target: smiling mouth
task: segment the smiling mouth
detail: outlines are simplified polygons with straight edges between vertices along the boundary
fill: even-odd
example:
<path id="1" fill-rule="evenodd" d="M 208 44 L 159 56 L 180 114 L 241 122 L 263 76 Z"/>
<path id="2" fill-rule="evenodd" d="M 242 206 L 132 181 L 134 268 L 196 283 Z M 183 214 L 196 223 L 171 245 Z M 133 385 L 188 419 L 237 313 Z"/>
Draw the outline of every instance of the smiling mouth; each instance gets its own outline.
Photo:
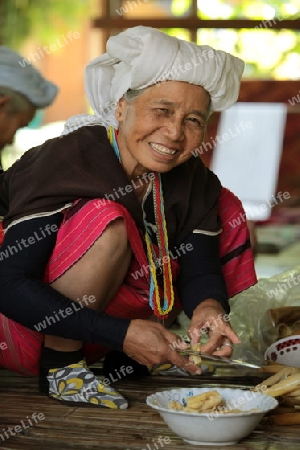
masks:
<path id="1" fill-rule="evenodd" d="M 178 152 L 176 151 L 178 150 L 173 150 L 166 147 L 160 144 L 152 143 L 150 143 L 151 147 L 155 150 L 161 154 L 166 155 L 173 155 Z"/>

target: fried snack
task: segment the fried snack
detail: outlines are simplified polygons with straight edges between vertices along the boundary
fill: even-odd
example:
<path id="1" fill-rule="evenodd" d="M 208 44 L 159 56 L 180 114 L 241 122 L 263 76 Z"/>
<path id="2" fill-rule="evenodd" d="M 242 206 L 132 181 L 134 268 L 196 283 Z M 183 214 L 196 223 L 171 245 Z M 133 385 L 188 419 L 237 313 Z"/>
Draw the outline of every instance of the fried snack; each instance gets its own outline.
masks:
<path id="1" fill-rule="evenodd" d="M 277 383 L 281 381 L 286 379 L 292 375 L 299 373 L 300 373 L 300 369 L 299 369 L 292 367 L 286 367 L 281 370 L 275 374 L 253 388 L 254 391 L 259 391 L 266 387 L 274 386 Z M 278 394 L 281 395 L 283 394 Z"/>
<path id="2" fill-rule="evenodd" d="M 202 360 L 200 355 L 191 355 L 189 358 L 189 359 L 193 364 L 197 365 L 201 365 Z M 191 344 L 189 350 L 196 352 L 200 352 L 201 350 L 201 343 L 194 343 L 196 344 Z"/>
<path id="3" fill-rule="evenodd" d="M 252 390 L 257 391 L 263 391 L 263 393 L 270 396 L 275 397 L 290 395 L 295 391 L 295 397 L 298 397 L 300 392 L 300 369 L 295 368 L 291 367 L 286 367 L 277 373 L 267 379 L 262 383 L 259 384 Z"/>
<path id="4" fill-rule="evenodd" d="M 291 397 L 300 398 L 300 389 L 296 389 L 292 391 L 287 393 L 286 395 L 287 397 Z"/>
<path id="5" fill-rule="evenodd" d="M 186 406 L 184 406 L 179 402 L 173 400 L 169 402 L 169 408 L 178 411 L 182 411 L 188 413 L 206 413 L 204 414 L 213 413 L 218 415 L 223 414 L 235 414 L 240 413 L 243 411 L 236 408 L 234 409 L 230 407 L 227 409 L 226 404 L 219 393 L 215 391 L 210 391 L 191 397 L 186 397 L 184 400 Z M 255 412 L 259 411 L 256 407 L 249 411 Z"/>
<path id="6" fill-rule="evenodd" d="M 210 391 L 191 397 L 187 397 L 184 399 L 186 406 L 184 406 L 179 402 L 173 400 L 169 402 L 169 408 L 179 411 L 198 413 L 208 413 L 216 410 L 217 407 L 221 407 L 223 402 L 221 395 L 216 391 Z"/>
<path id="7" fill-rule="evenodd" d="M 172 409 L 179 411 L 184 410 L 184 406 L 180 403 L 177 401 L 173 400 L 169 402 L 169 408 Z"/>
<path id="8" fill-rule="evenodd" d="M 220 394 L 216 391 L 209 391 L 192 397 L 188 397 L 186 400 L 186 407 L 195 411 L 200 412 L 204 412 L 208 410 L 222 405 L 222 398 Z"/>
<path id="9" fill-rule="evenodd" d="M 300 372 L 298 372 L 280 381 L 272 386 L 268 387 L 264 392 L 265 395 L 268 395 L 274 397 L 282 396 L 288 393 L 300 388 Z"/>
<path id="10" fill-rule="evenodd" d="M 206 413 L 204 414 L 212 413 L 216 416 L 223 414 L 238 414 L 244 412 L 241 409 L 233 408 L 224 401 L 221 396 L 217 391 L 210 391 L 191 397 L 187 397 L 183 400 L 186 406 L 184 406 L 179 402 L 173 400 L 169 402 L 169 408 L 178 411 L 182 411 L 188 413 Z M 256 408 L 253 408 L 247 412 L 259 412 L 260 410 Z M 290 409 L 285 408 L 284 412 L 290 411 Z"/>
<path id="11" fill-rule="evenodd" d="M 300 412 L 297 412 L 296 408 L 300 405 L 300 368 L 286 367 L 255 387 L 254 390 L 257 391 L 261 390 L 265 394 L 274 397 L 281 397 L 280 401 L 281 407 L 275 409 L 269 417 L 270 422 L 275 425 L 300 425 Z M 292 408 L 293 411 L 283 412 L 285 407 Z M 263 390 L 264 386 L 268 389 Z"/>

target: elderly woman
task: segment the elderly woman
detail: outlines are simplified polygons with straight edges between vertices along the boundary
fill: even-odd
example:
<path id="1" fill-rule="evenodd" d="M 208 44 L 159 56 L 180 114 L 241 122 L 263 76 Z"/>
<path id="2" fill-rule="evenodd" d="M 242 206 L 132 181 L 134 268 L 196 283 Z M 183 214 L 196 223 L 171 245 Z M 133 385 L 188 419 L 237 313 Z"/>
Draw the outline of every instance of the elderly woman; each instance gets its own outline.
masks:
<path id="1" fill-rule="evenodd" d="M 203 141 L 208 118 L 212 111 L 228 108 L 236 101 L 243 68 L 242 61 L 224 52 L 182 41 L 147 27 L 136 27 L 110 38 L 107 44 L 107 53 L 92 61 L 86 68 L 86 90 L 96 116 L 81 116 L 71 119 L 64 135 L 28 152 L 2 177 L 0 185 L 0 204 L 4 212 L 6 232 L 0 260 L 1 302 L 1 339 L 8 347 L 0 356 L 1 366 L 26 374 L 40 374 L 40 390 L 59 400 L 96 404 L 100 406 L 126 408 L 127 401 L 110 387 L 98 381 L 86 364 L 98 360 L 112 350 L 121 350 L 135 361 L 148 368 L 167 361 L 192 373 L 199 373 L 199 369 L 176 351 L 176 335 L 164 327 L 183 309 L 191 320 L 189 330 L 192 342 L 199 342 L 204 331 L 210 336 L 202 351 L 229 356 L 238 338 L 228 322 L 228 298 L 256 282 L 246 224 L 233 229 L 227 224 L 231 216 L 242 212 L 240 203 L 192 153 Z"/>

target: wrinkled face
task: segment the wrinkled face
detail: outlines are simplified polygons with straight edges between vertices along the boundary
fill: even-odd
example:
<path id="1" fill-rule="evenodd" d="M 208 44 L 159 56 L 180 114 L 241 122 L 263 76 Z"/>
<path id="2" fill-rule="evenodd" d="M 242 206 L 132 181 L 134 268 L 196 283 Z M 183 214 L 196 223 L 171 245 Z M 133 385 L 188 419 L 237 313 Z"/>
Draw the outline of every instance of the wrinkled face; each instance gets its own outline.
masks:
<path id="1" fill-rule="evenodd" d="M 32 120 L 34 116 L 36 111 L 33 107 L 23 112 L 11 113 L 8 110 L 7 103 L 1 103 L 1 97 L 0 100 L 0 152 L 4 146 L 12 143 L 14 137 L 17 130 L 27 125 Z"/>
<path id="2" fill-rule="evenodd" d="M 184 162 L 193 156 L 191 152 L 200 145 L 204 138 L 210 100 L 209 95 L 202 87 L 178 81 L 169 81 L 148 88 L 130 104 L 123 99 L 119 101 L 116 111 L 116 117 L 119 122 L 119 129 L 118 142 L 123 166 L 128 173 L 135 174 L 146 170 L 150 171 L 165 172 Z"/>

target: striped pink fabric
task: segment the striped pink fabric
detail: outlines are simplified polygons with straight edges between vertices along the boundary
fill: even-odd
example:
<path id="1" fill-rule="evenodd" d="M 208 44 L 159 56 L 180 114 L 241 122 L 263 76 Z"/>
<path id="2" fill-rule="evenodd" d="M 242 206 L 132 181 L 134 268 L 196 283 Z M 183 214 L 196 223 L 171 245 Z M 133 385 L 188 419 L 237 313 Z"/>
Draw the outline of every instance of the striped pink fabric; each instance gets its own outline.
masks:
<path id="1" fill-rule="evenodd" d="M 105 200 L 94 200 L 88 202 L 78 201 L 67 212 L 57 235 L 57 242 L 47 267 L 44 280 L 49 283 L 57 279 L 82 257 L 99 237 L 110 223 L 118 218 L 123 218 L 126 224 L 129 240 L 133 254 L 132 262 L 125 281 L 114 298 L 104 311 L 116 317 L 147 319 L 152 313 L 148 303 L 149 291 L 149 280 L 148 263 L 141 236 L 134 221 L 125 208 L 117 203 Z M 250 248 L 249 237 L 245 221 L 241 221 L 240 225 L 234 227 L 229 223 L 244 213 L 240 202 L 230 191 L 223 189 L 220 197 L 219 210 L 223 230 L 220 236 L 220 255 L 229 297 L 253 285 L 256 281 L 252 252 Z M 0 341 L 8 345 L 7 349 L 0 351 L 0 366 L 20 373 L 24 375 L 37 375 L 43 334 L 32 331 L 0 314 Z M 108 349 L 102 346 L 86 343 L 83 348 L 88 363 L 95 362 L 107 353 Z M 171 260 L 173 277 L 175 281 L 179 272 L 178 262 Z"/>
<path id="2" fill-rule="evenodd" d="M 232 192 L 225 188 L 223 188 L 220 195 L 218 212 L 222 225 L 222 232 L 219 237 L 220 254 L 223 274 L 226 284 L 228 297 L 230 298 L 253 285 L 257 282 L 257 278 L 254 265 L 254 258 L 250 244 L 250 240 L 244 210 L 240 201 Z"/>
<path id="3" fill-rule="evenodd" d="M 0 354 L 0 367 L 19 373 L 26 376 L 33 376 L 38 374 L 38 366 L 40 357 L 41 347 L 45 337 L 40 333 L 28 329 L 20 324 L 9 319 L 2 314 L 0 314 L 0 343 L 1 347 Z"/>
<path id="4" fill-rule="evenodd" d="M 67 212 L 57 235 L 57 241 L 45 272 L 44 281 L 51 284 L 81 258 L 101 235 L 110 222 L 119 218 L 123 218 L 126 224 L 129 242 L 133 253 L 132 261 L 126 279 L 114 298 L 105 309 L 106 313 L 113 316 L 134 319 L 146 319 L 153 314 L 148 302 L 149 294 L 149 279 L 148 264 L 141 237 L 134 221 L 125 208 L 119 204 L 106 200 L 95 200 L 87 202 L 77 202 Z M 0 314 L 0 342 L 9 342 L 9 348 L 0 353 L 0 366 L 20 373 L 24 375 L 37 375 L 41 345 L 43 341 L 43 334 L 31 331 L 20 324 L 16 323 Z M 88 364 L 97 361 L 109 351 L 106 347 L 96 344 L 85 343 L 83 349 Z M 175 261 L 171 260 L 173 278 L 175 281 L 179 273 L 179 264 Z"/>

